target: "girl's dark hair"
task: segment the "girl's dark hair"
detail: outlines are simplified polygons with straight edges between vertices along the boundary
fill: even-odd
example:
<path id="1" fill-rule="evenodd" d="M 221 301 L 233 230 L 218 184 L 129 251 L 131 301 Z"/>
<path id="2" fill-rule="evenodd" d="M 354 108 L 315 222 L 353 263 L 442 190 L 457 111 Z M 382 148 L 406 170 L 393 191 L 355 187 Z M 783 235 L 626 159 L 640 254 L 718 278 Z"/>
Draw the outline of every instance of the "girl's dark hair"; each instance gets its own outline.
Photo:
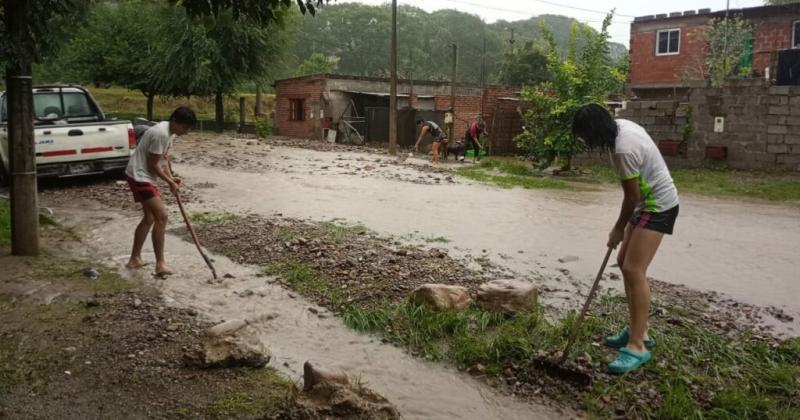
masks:
<path id="1" fill-rule="evenodd" d="M 598 148 L 605 149 L 613 149 L 615 145 L 615 141 L 619 131 L 619 128 L 616 122 L 609 112 L 603 107 L 597 104 L 587 104 L 578 109 L 573 117 L 572 130 L 574 136 L 583 140 L 590 149 Z"/>
<path id="2" fill-rule="evenodd" d="M 416 121 L 416 125 L 423 124 L 425 123 L 425 120 L 421 119 L 419 119 Z"/>
<path id="3" fill-rule="evenodd" d="M 188 107 L 182 106 L 174 110 L 170 118 L 170 121 L 179 124 L 187 126 L 192 127 L 196 124 L 196 115 L 194 111 Z"/>

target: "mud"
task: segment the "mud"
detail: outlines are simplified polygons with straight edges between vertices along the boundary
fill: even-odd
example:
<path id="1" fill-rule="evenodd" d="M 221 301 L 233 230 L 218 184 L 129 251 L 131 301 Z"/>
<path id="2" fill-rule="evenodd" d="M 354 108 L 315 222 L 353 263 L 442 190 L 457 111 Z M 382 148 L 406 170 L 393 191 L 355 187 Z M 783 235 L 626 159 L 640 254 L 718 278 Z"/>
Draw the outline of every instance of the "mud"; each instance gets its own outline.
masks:
<path id="1" fill-rule="evenodd" d="M 145 273 L 131 272 L 131 276 L 155 283 L 172 305 L 193 309 L 213 322 L 242 318 L 256 320 L 251 325 L 272 354 L 270 365 L 298 380 L 302 375 L 302 364 L 307 360 L 314 360 L 324 365 L 341 368 L 398 407 L 404 418 L 435 419 L 476 419 L 497 418 L 510 419 L 561 418 L 568 415 L 557 409 L 528 404 L 500 394 L 465 374 L 417 359 L 395 347 L 382 343 L 376 338 L 358 334 L 347 328 L 327 310 L 307 301 L 264 277 L 260 269 L 235 263 L 224 257 L 214 257 L 218 272 L 228 274 L 222 283 L 209 284 L 211 277 L 193 245 L 177 237 L 168 236 L 166 250 L 171 267 L 180 274 L 163 281 L 153 280 Z M 130 235 L 136 219 L 112 212 L 86 211 L 71 209 L 59 213 L 66 224 L 84 226 L 85 243 L 92 244 L 87 254 L 122 268 L 129 250 Z M 152 264 L 153 256 L 146 253 L 144 258 Z"/>
<path id="2" fill-rule="evenodd" d="M 353 165 L 369 156 L 379 159 L 384 156 L 348 151 L 323 152 L 258 144 L 247 146 L 244 140 L 230 140 L 222 152 L 211 141 L 207 145 L 209 152 L 200 150 L 189 141 L 179 148 L 177 153 L 194 163 L 180 168 L 192 183 L 213 183 L 218 187 L 200 191 L 199 196 L 206 201 L 204 208 L 243 213 L 251 212 L 267 216 L 279 213 L 290 217 L 329 220 L 335 218 L 360 223 L 382 234 L 402 237 L 421 232 L 424 237 L 443 237 L 450 241 L 442 246 L 456 256 L 486 256 L 517 272 L 548 282 L 547 287 L 559 295 L 565 306 L 578 307 L 580 299 L 575 292 L 590 283 L 600 262 L 608 230 L 618 210 L 619 191 L 575 192 L 512 189 L 503 190 L 456 178 L 454 184 L 414 185 L 404 180 L 444 176 L 416 170 L 429 165 L 420 158 L 411 166 L 387 166 L 388 177 L 368 175 L 361 176 L 343 175 L 330 166 L 340 158 Z M 800 295 L 800 284 L 796 280 L 796 250 L 800 245 L 800 206 L 765 204 L 684 196 L 675 236 L 666 238 L 649 274 L 656 279 L 697 290 L 718 292 L 735 301 L 763 307 L 774 307 L 773 312 L 789 316 L 767 317 L 762 321 L 783 335 L 794 336 L 800 334 L 800 305 L 794 296 Z M 265 169 L 243 172 L 234 165 L 229 168 L 213 168 L 205 162 L 218 154 L 247 148 L 265 149 L 258 159 Z M 559 264 L 558 259 L 570 255 L 580 256 L 578 261 Z M 607 285 L 620 290 L 622 282 L 612 282 Z"/>

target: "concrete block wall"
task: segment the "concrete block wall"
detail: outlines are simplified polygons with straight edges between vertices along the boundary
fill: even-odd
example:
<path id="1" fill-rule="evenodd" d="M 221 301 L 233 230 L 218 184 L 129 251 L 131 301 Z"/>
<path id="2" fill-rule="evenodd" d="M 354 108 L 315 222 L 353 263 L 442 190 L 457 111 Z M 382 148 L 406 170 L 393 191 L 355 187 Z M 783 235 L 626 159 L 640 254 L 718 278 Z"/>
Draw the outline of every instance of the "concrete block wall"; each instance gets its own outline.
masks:
<path id="1" fill-rule="evenodd" d="M 760 81 L 744 80 L 735 82 L 723 88 L 694 88 L 689 91 L 688 100 L 661 100 L 628 102 L 625 110 L 621 110 L 617 116 L 635 121 L 644 127 L 656 143 L 665 140 L 684 141 L 684 128 L 688 122 L 692 130 L 686 139 L 686 157 L 667 159 L 674 163 L 700 164 L 704 162 L 706 146 L 727 146 L 728 157 L 725 163 L 734 168 L 744 169 L 800 171 L 800 86 L 769 86 Z M 714 131 L 716 116 L 725 118 L 724 131 L 720 133 Z"/>

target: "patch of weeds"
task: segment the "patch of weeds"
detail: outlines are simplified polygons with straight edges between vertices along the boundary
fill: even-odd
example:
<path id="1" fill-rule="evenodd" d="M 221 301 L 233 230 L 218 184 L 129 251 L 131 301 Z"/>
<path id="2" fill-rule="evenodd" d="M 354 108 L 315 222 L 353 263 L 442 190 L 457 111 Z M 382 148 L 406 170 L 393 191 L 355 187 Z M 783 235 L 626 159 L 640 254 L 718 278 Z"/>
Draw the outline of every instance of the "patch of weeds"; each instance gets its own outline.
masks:
<path id="1" fill-rule="evenodd" d="M 455 172 L 460 176 L 477 181 L 489 184 L 495 185 L 501 188 L 508 189 L 516 187 L 527 189 L 575 189 L 578 188 L 562 180 L 540 176 L 534 174 L 526 175 L 507 174 L 487 171 L 480 167 L 476 168 L 460 168 Z"/>
<path id="2" fill-rule="evenodd" d="M 318 298 L 322 298 L 332 305 L 336 307 L 343 305 L 345 299 L 340 291 L 332 287 L 331 282 L 326 279 L 323 274 L 310 265 L 301 261 L 284 261 L 269 264 L 263 267 L 264 274 L 278 276 L 285 281 L 288 286 L 299 293 L 308 296 Z"/>
<path id="3" fill-rule="evenodd" d="M 653 350 L 654 360 L 639 371 L 622 377 L 595 376 L 593 388 L 581 392 L 582 398 L 547 387 L 542 388 L 544 393 L 570 404 L 583 400 L 580 406 L 594 418 L 611 418 L 621 410 L 630 418 L 689 419 L 716 418 L 800 418 L 800 339 L 789 340 L 772 350 L 765 342 L 746 337 L 733 338 L 718 334 L 704 327 L 688 324 L 675 326 L 658 317 L 653 319 L 651 331 L 658 337 L 659 345 Z M 574 310 L 558 322 L 548 321 L 540 309 L 525 313 L 506 315 L 486 312 L 474 307 L 461 311 L 437 311 L 407 302 L 375 308 L 347 307 L 344 314 L 346 324 L 359 331 L 376 333 L 429 359 L 446 361 L 462 368 L 483 364 L 488 375 L 500 376 L 509 365 L 524 369 L 536 369 L 530 362 L 542 352 L 560 351 L 568 338 L 576 317 Z M 601 337 L 616 332 L 627 322 L 625 300 L 617 295 L 605 294 L 592 312 L 597 315 L 587 317 L 575 345 L 572 358 L 583 357 L 591 361 L 593 370 L 602 371 L 615 355 L 615 351 L 594 345 Z M 687 309 L 665 306 L 671 314 L 691 314 Z"/>
<path id="4" fill-rule="evenodd" d="M 292 242 L 301 236 L 296 232 L 296 230 L 291 227 L 287 226 L 281 226 L 276 228 L 276 237 L 280 239 L 280 241 L 285 242 Z"/>
<path id="5" fill-rule="evenodd" d="M 431 236 L 432 237 L 427 237 L 423 240 L 427 243 L 449 243 L 452 241 L 442 236 L 437 237 Z"/>
<path id="6" fill-rule="evenodd" d="M 10 212 L 9 203 L 4 200 L 0 200 L 0 246 L 10 245 L 11 237 L 11 233 Z"/>
<path id="7" fill-rule="evenodd" d="M 100 266 L 96 266 L 89 262 L 69 259 L 60 259 L 49 256 L 43 256 L 31 260 L 30 264 L 38 278 L 47 279 L 63 282 L 74 282 L 79 284 L 83 284 L 85 289 L 91 290 L 95 293 L 115 293 L 131 289 L 135 286 L 130 282 L 124 279 L 116 270 L 109 268 Z M 82 274 L 83 270 L 90 267 L 94 267 L 101 275 L 95 280 L 89 279 Z"/>
<path id="8" fill-rule="evenodd" d="M 703 195 L 718 196 L 727 196 L 753 198 L 774 201 L 800 201 L 800 177 L 788 174 L 733 170 L 726 168 L 709 168 L 671 168 L 671 174 L 679 191 L 689 192 Z M 591 173 L 581 176 L 585 180 L 597 180 L 608 183 L 618 184 L 619 180 L 611 166 L 597 164 L 584 167 Z"/>
<path id="9" fill-rule="evenodd" d="M 238 221 L 241 217 L 235 214 L 230 213 L 226 212 L 201 212 L 199 213 L 193 213 L 189 216 L 192 223 L 197 225 L 212 224 L 224 224 L 230 222 Z"/>
<path id="10" fill-rule="evenodd" d="M 236 389 L 229 394 L 224 396 L 212 404 L 207 411 L 220 418 L 237 418 L 248 417 L 267 418 L 284 412 L 287 407 L 291 405 L 296 393 L 296 387 L 271 368 L 246 370 L 243 377 L 237 384 Z"/>
<path id="11" fill-rule="evenodd" d="M 323 233 L 336 242 L 342 242 L 354 236 L 367 234 L 368 230 L 366 227 L 360 224 L 348 225 L 332 222 L 323 222 L 319 224 L 319 226 Z"/>

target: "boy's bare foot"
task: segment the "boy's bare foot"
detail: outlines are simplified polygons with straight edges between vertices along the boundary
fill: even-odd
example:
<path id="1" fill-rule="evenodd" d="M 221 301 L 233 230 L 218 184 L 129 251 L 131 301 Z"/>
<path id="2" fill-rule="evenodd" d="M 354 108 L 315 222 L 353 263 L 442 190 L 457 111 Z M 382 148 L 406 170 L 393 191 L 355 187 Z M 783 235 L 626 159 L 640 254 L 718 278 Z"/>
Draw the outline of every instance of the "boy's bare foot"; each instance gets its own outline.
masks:
<path id="1" fill-rule="evenodd" d="M 140 258 L 131 258 L 127 264 L 126 263 L 126 268 L 133 269 L 139 269 L 145 266 L 146 265 L 144 261 Z"/>
<path id="2" fill-rule="evenodd" d="M 173 272 L 164 265 L 159 265 L 156 267 L 156 271 L 155 273 L 156 277 L 161 278 L 163 278 L 162 279 L 174 274 Z"/>

